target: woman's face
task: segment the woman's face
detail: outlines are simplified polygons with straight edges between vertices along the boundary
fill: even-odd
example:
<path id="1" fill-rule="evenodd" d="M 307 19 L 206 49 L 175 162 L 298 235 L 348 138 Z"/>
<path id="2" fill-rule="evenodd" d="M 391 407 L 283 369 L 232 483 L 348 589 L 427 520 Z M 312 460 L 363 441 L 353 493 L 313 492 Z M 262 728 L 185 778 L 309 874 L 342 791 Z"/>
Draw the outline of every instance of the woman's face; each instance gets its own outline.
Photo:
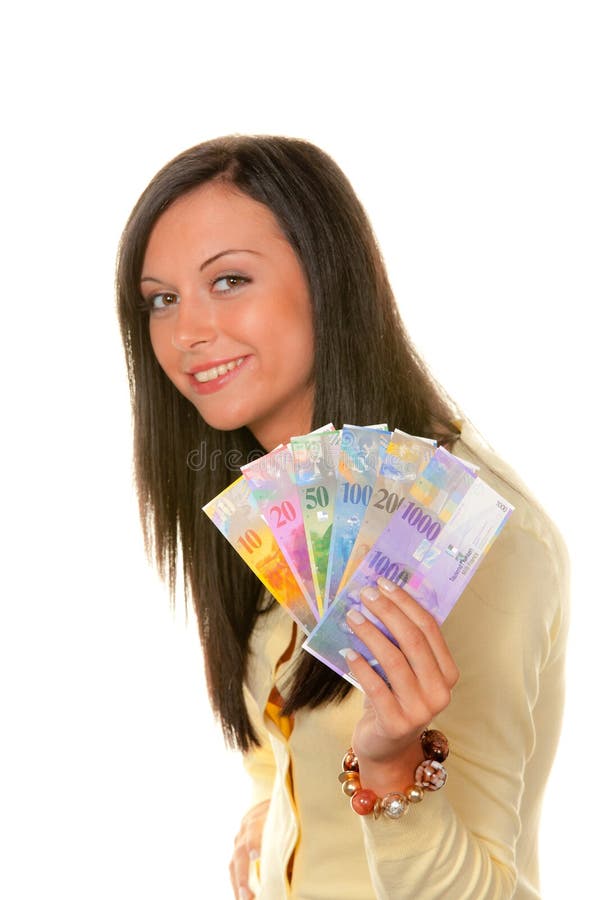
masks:
<path id="1" fill-rule="evenodd" d="M 191 401 L 207 424 L 223 431 L 246 425 L 267 450 L 311 429 L 313 394 L 311 379 L 313 360 L 312 308 L 306 279 L 299 262 L 269 209 L 226 184 L 213 181 L 176 200 L 158 219 L 150 235 L 142 269 L 141 290 L 150 307 L 150 339 L 158 362 L 179 391 Z"/>

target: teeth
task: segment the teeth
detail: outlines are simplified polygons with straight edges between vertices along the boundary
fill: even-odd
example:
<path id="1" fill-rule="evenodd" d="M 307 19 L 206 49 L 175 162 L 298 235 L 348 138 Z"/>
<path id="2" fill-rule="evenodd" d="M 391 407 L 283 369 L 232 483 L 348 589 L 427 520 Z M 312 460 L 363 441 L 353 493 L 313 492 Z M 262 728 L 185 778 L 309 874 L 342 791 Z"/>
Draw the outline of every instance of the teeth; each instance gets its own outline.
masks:
<path id="1" fill-rule="evenodd" d="M 201 383 L 205 383 L 213 380 L 223 375 L 237 367 L 243 362 L 244 358 L 243 357 L 236 360 L 217 366 L 211 368 L 211 369 L 195 373 L 194 378 Z"/>

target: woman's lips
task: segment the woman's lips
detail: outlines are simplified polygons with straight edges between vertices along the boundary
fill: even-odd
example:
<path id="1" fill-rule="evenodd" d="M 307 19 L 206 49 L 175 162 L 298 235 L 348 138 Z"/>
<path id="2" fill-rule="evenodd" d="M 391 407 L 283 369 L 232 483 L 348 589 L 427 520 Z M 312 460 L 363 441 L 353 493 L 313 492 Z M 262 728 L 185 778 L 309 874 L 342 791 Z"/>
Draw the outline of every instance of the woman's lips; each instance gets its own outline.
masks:
<path id="1" fill-rule="evenodd" d="M 195 371 L 188 373 L 189 382 L 194 392 L 202 395 L 216 392 L 225 386 L 236 377 L 247 361 L 249 357 L 245 356 L 232 359 L 225 362 L 217 362 L 197 368 Z"/>

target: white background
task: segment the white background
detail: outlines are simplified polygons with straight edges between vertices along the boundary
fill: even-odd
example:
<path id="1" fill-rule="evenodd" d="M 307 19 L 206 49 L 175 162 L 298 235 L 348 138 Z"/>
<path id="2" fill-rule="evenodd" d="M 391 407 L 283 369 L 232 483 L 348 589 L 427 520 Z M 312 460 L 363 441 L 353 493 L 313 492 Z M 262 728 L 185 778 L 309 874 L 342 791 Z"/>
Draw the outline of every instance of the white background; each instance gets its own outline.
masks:
<path id="1" fill-rule="evenodd" d="M 488 439 L 520 472 L 563 530 L 571 549 L 574 573 L 568 706 L 562 743 L 547 795 L 541 840 L 544 898 L 569 896 L 573 877 L 594 884 L 598 801 L 595 752 L 600 714 L 592 679 L 598 632 L 596 506 L 598 241 L 599 235 L 598 30 L 594 3 L 384 3 L 312 2 L 75 4 L 22 3 L 2 24 L 2 349 L 3 417 L 1 700 L 0 894 L 7 898 L 228 898 L 226 860 L 247 793 L 236 756 L 226 753 L 207 706 L 200 657 L 193 628 L 171 615 L 166 594 L 144 559 L 131 476 L 128 395 L 113 302 L 113 267 L 117 240 L 129 210 L 153 173 L 180 150 L 207 138 L 230 132 L 279 133 L 308 138 L 327 150 L 347 172 L 373 220 L 408 329 L 436 375 Z"/>

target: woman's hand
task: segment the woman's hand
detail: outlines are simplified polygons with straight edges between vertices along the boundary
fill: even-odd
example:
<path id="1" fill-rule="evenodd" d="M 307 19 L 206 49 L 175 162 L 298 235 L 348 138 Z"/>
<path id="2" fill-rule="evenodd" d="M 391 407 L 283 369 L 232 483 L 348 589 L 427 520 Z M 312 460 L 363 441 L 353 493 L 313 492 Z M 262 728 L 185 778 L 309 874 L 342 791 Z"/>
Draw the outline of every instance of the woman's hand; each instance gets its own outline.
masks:
<path id="1" fill-rule="evenodd" d="M 353 609 L 346 619 L 352 630 L 368 648 L 386 673 L 389 687 L 360 654 L 346 653 L 346 660 L 351 672 L 365 692 L 364 714 L 357 724 L 352 739 L 352 746 L 360 764 L 361 784 L 379 793 L 404 789 L 412 780 L 415 767 L 423 759 L 418 739 L 421 732 L 450 702 L 452 689 L 458 681 L 458 670 L 435 619 L 404 591 L 391 582 L 380 577 L 377 588 L 367 588 L 361 594 L 361 599 L 372 614 L 382 622 L 398 642 L 398 648 L 370 621 Z"/>
<path id="2" fill-rule="evenodd" d="M 258 859 L 260 855 L 263 828 L 268 811 L 270 801 L 266 800 L 250 809 L 242 819 L 239 831 L 234 841 L 234 851 L 229 868 L 231 882 L 234 890 L 236 900 L 251 900 L 255 896 L 249 888 L 249 877 L 250 863 Z"/>

